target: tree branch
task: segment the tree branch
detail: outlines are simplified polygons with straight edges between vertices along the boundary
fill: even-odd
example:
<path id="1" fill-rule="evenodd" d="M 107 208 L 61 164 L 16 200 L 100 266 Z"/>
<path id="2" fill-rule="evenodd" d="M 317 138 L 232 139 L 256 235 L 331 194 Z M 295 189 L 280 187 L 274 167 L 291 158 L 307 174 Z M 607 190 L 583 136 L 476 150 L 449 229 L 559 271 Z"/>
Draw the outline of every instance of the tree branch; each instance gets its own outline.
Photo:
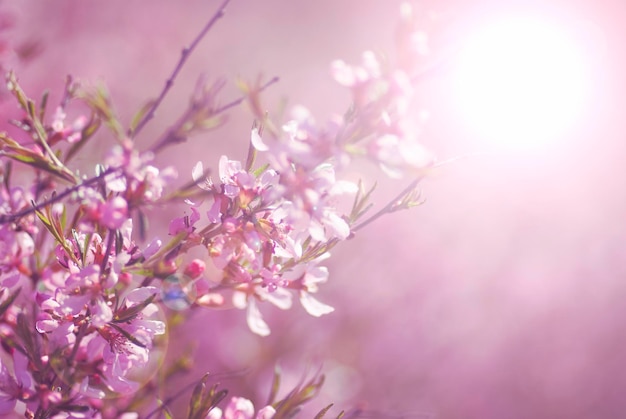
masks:
<path id="1" fill-rule="evenodd" d="M 158 97 L 150 108 L 137 125 L 135 129 L 132 133 L 128 133 L 134 138 L 140 133 L 145 126 L 154 116 L 157 109 L 173 85 L 176 78 L 189 57 L 200 42 L 219 19 L 224 16 L 224 11 L 230 0 L 224 0 L 219 7 L 217 11 L 200 32 L 188 47 L 184 48 L 182 51 L 181 57 L 170 76 L 167 80 L 164 87 Z"/>
<path id="2" fill-rule="evenodd" d="M 124 169 L 121 167 L 116 167 L 114 168 L 110 168 L 98 175 L 88 179 L 75 186 L 71 187 L 47 200 L 41 203 L 35 205 L 13 214 L 0 215 L 0 225 L 15 222 L 21 218 L 44 208 L 49 205 L 56 203 L 68 196 L 72 193 L 89 186 L 100 181 L 105 177 L 115 172 Z"/>
<path id="3" fill-rule="evenodd" d="M 355 232 L 361 229 L 367 225 L 371 223 L 385 214 L 393 212 L 397 209 L 393 208 L 422 181 L 423 177 L 424 176 L 420 176 L 415 179 L 394 198 L 390 201 L 382 208 L 377 212 L 366 220 L 351 228 L 351 232 Z"/>

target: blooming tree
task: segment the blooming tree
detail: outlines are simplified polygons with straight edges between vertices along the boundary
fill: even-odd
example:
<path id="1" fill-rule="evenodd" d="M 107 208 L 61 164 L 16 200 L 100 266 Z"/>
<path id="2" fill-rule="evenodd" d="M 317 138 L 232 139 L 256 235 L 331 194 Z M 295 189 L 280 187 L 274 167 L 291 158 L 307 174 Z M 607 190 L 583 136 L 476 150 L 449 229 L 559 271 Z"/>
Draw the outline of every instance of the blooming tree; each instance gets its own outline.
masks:
<path id="1" fill-rule="evenodd" d="M 161 364 L 171 317 L 197 310 L 230 307 L 245 310 L 250 332 L 263 336 L 270 335 L 270 325 L 263 319 L 260 308 L 267 303 L 286 311 L 298 303 L 313 317 L 325 316 L 335 310 L 316 294 L 330 276 L 324 264 L 332 249 L 382 215 L 421 204 L 417 185 L 437 162 L 419 141 L 412 99 L 426 45 L 424 34 L 417 30 L 410 6 L 403 5 L 396 59 L 366 51 L 355 66 L 338 60 L 330 65 L 336 84 L 350 91 L 353 105 L 344 114 L 320 125 L 303 105 L 294 107 L 287 121 L 274 121 L 264 110 L 261 93 L 277 80 L 238 83 L 244 95 L 219 107 L 216 99 L 224 83 L 200 81 L 188 108 L 154 145 L 142 150 L 134 141 L 154 115 L 195 46 L 223 16 L 226 0 L 181 57 L 160 95 L 141 109 L 126 128 L 118 118 L 106 89 L 68 80 L 62 100 L 50 113 L 46 95 L 37 102 L 22 89 L 14 72 L 7 70 L 7 88 L 22 109 L 23 119 L 13 122 L 20 132 L 0 135 L 0 329 L 0 414 L 20 413 L 29 418 L 87 418 L 181 417 L 169 409 L 173 398 L 189 397 L 187 418 L 289 418 L 318 392 L 324 376 L 317 372 L 278 401 L 278 374 L 271 387 L 269 402 L 259 408 L 246 398 L 229 396 L 207 374 L 171 398 L 160 398 L 153 390 L 167 367 Z M 218 162 L 198 161 L 189 172 L 179 175 L 173 167 L 156 167 L 154 157 L 165 149 L 182 144 L 192 134 L 221 127 L 227 110 L 246 101 L 254 119 L 247 157 L 222 156 Z M 375 212 L 370 202 L 376 189 L 342 179 L 342 175 L 356 159 L 367 159 L 379 166 L 383 175 L 409 182 L 389 203 Z M 148 208 L 184 201 L 187 209 L 169 222 L 168 237 L 152 237 L 146 228 Z M 93 138 L 104 138 L 112 144 L 91 173 L 79 173 L 73 161 Z M 87 106 L 88 113 L 68 122 L 67 110 L 79 102 Z M 190 181 L 180 189 L 171 186 L 178 175 Z M 218 277 L 204 275 L 208 263 L 219 272 Z M 356 417 L 359 412 L 341 413 L 337 417 Z M 201 248 L 203 258 L 188 256 Z M 319 412 L 319 419 L 328 413 L 330 405 Z M 217 163 L 217 170 L 204 169 Z M 341 206 L 348 199 L 353 205 Z"/>

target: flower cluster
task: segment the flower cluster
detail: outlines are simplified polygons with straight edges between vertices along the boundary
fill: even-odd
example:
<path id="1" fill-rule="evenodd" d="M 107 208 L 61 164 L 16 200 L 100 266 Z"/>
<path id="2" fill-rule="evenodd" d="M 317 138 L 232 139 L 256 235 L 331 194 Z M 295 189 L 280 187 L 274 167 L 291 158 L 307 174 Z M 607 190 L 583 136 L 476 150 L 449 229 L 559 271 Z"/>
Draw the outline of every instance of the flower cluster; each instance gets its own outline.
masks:
<path id="1" fill-rule="evenodd" d="M 258 411 L 256 415 L 253 403 L 249 400 L 241 397 L 233 397 L 223 411 L 218 407 L 211 409 L 207 416 L 207 419 L 272 419 L 276 413 L 276 409 L 270 405 L 264 407 Z"/>
<path id="2" fill-rule="evenodd" d="M 234 307 L 246 310 L 249 329 L 260 336 L 267 336 L 271 329 L 261 316 L 260 303 L 267 302 L 283 310 L 290 309 L 295 298 L 311 316 L 327 315 L 335 310 L 315 295 L 330 276 L 324 262 L 334 247 L 383 214 L 420 204 L 416 186 L 436 160 L 418 141 L 419 128 L 412 121 L 414 84 L 410 67 L 366 51 L 361 65 L 352 66 L 338 60 L 330 66 L 336 82 L 351 91 L 353 103 L 349 111 L 320 126 L 306 108 L 297 105 L 286 122 L 274 123 L 261 111 L 260 92 L 268 86 L 241 84 L 245 96 L 221 108 L 215 105 L 220 82 L 208 88 L 201 82 L 189 108 L 151 149 L 140 151 L 134 140 L 151 118 L 171 85 L 139 112 L 128 129 L 119 121 L 107 92 L 101 87 L 89 87 L 68 79 L 63 98 L 50 119 L 46 115 L 46 99 L 38 104 L 26 95 L 12 71 L 7 76 L 7 86 L 23 110 L 20 135 L 0 134 L 0 307 L 0 415 L 19 410 L 28 418 L 108 417 L 134 418 L 149 411 L 148 417 L 168 412 L 168 401 L 147 398 L 145 392 L 153 389 L 167 341 L 166 326 L 171 317 L 195 310 Z M 244 162 L 222 155 L 215 175 L 210 177 L 200 161 L 191 169 L 189 186 L 172 190 L 171 183 L 177 176 L 175 169 L 154 166 L 155 154 L 201 130 L 214 129 L 223 123 L 223 111 L 245 100 L 251 105 L 256 121 L 251 131 L 249 154 Z M 250 400 L 235 396 L 223 407 L 218 406 L 227 393 L 207 385 L 207 376 L 200 380 L 191 395 L 188 418 L 261 419 L 290 417 L 319 390 L 324 378 L 319 375 L 256 412 Z M 412 183 L 379 211 L 370 216 L 372 189 L 344 180 L 341 175 L 355 159 L 364 157 L 374 162 L 393 178 L 410 177 Z M 81 174 L 71 162 L 102 129 L 113 143 L 91 177 Z M 150 208 L 183 201 L 187 206 L 183 214 L 169 221 L 168 238 L 150 237 L 145 227 Z M 17 163 L 30 178 L 30 187 L 16 186 L 12 169 Z M 89 112 L 66 123 L 73 102 L 85 103 Z M 192 45 L 196 44 L 223 14 L 226 0 Z M 205 259 L 189 257 L 192 248 L 205 249 Z M 186 49 L 169 82 L 175 78 L 190 51 Z"/>

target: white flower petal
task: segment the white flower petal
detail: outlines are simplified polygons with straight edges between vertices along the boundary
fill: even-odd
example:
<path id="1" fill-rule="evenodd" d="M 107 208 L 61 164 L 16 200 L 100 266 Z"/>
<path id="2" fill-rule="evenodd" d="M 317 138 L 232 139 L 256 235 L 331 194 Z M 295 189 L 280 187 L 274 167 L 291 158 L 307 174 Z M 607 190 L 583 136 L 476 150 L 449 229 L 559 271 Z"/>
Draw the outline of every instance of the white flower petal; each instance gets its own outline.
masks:
<path id="1" fill-rule="evenodd" d="M 339 180 L 332 186 L 329 192 L 332 196 L 347 194 L 354 194 L 358 192 L 358 186 L 353 182 L 343 180 Z"/>
<path id="2" fill-rule="evenodd" d="M 351 87 L 356 83 L 356 79 L 353 68 L 347 65 L 344 61 L 340 60 L 336 60 L 331 63 L 331 74 L 337 83 L 343 86 L 347 87 Z"/>
<path id="3" fill-rule="evenodd" d="M 244 292 L 239 291 L 235 291 L 232 296 L 232 301 L 234 306 L 239 309 L 244 309 L 247 307 L 248 303 L 247 298 L 247 294 Z"/>
<path id="4" fill-rule="evenodd" d="M 192 179 L 196 182 L 198 182 L 203 174 L 203 165 L 201 161 L 198 161 L 194 166 L 192 169 Z"/>
<path id="5" fill-rule="evenodd" d="M 263 319 L 261 313 L 258 308 L 253 298 L 248 301 L 247 318 L 247 323 L 252 332 L 261 336 L 267 336 L 271 333 L 268 325 Z"/>
<path id="6" fill-rule="evenodd" d="M 292 304 L 292 294 L 288 290 L 279 287 L 274 292 L 268 292 L 264 290 L 260 290 L 256 292 L 262 293 L 262 298 L 266 300 L 280 309 L 285 310 L 291 308 Z"/>
<path id="7" fill-rule="evenodd" d="M 316 299 L 309 293 L 303 291 L 300 294 L 300 301 L 304 309 L 312 316 L 319 317 L 323 315 L 328 314 L 334 311 L 333 307 L 320 302 Z"/>
<path id="8" fill-rule="evenodd" d="M 208 179 L 203 175 L 205 175 L 203 166 L 202 162 L 198 161 L 194 166 L 192 170 L 192 179 L 196 182 L 197 186 L 204 190 L 210 190 L 210 185 Z"/>
<path id="9" fill-rule="evenodd" d="M 257 128 L 253 128 L 251 134 L 251 142 L 254 148 L 259 151 L 268 151 L 269 147 L 264 143 L 261 137 Z"/>
<path id="10" fill-rule="evenodd" d="M 348 224 L 345 220 L 335 213 L 328 211 L 324 216 L 324 225 L 333 232 L 333 236 L 334 236 L 342 240 L 346 239 L 350 234 L 350 228 Z"/>

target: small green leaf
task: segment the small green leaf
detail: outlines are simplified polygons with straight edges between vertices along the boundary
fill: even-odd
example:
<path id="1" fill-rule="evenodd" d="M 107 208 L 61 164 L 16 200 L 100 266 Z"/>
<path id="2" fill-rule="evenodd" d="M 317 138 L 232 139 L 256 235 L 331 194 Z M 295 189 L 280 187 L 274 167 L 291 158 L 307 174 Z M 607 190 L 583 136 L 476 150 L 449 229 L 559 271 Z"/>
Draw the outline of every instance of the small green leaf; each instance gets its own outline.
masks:
<path id="1" fill-rule="evenodd" d="M 40 120 L 44 120 L 45 112 L 46 109 L 49 96 L 49 91 L 47 90 L 46 89 L 42 95 L 39 108 L 39 113 L 38 117 Z"/>
<path id="2" fill-rule="evenodd" d="M 139 231 L 139 236 L 142 241 L 146 240 L 148 228 L 148 217 L 139 209 L 137 210 L 137 215 Z"/>
<path id="3" fill-rule="evenodd" d="M 34 201 L 31 201 L 31 204 L 35 209 L 35 213 L 40 220 L 41 221 L 42 221 L 47 228 L 51 227 L 52 225 L 51 221 L 48 218 L 41 210 L 35 208 L 38 208 L 37 207 Z"/>
<path id="4" fill-rule="evenodd" d="M 142 348 L 147 348 L 146 344 L 140 341 L 135 337 L 125 330 L 119 326 L 111 322 L 110 325 L 131 342 L 137 346 L 141 347 Z"/>
<path id="5" fill-rule="evenodd" d="M 88 247 L 87 245 L 88 243 L 86 239 L 83 244 L 83 248 L 80 247 L 80 243 L 77 231 L 74 229 L 72 229 L 71 232 L 77 248 L 79 252 L 79 260 L 84 264 L 87 251 Z"/>
<path id="6" fill-rule="evenodd" d="M 32 100 L 28 100 L 27 105 L 27 111 L 29 116 L 33 119 L 37 118 L 37 111 L 36 111 L 34 102 Z"/>
<path id="7" fill-rule="evenodd" d="M 273 377 L 269 396 L 266 405 L 272 405 L 274 402 L 278 393 L 280 385 L 281 370 L 279 366 L 280 365 L 276 365 L 274 369 L 274 373 Z"/>
<path id="8" fill-rule="evenodd" d="M 20 293 L 21 291 L 21 287 L 20 287 L 4 301 L 0 304 L 0 318 L 3 316 L 6 311 L 13 303 Z"/>
<path id="9" fill-rule="evenodd" d="M 132 119 L 130 126 L 129 132 L 129 136 L 132 137 L 134 132 L 141 120 L 143 120 L 146 115 L 154 105 L 156 103 L 156 99 L 151 99 L 144 104 L 136 113 Z"/>
<path id="10" fill-rule="evenodd" d="M 189 416 L 190 418 L 194 416 L 196 412 L 200 409 L 201 402 L 204 394 L 206 390 L 206 380 L 209 374 L 205 374 L 205 375 L 196 385 L 193 390 L 192 395 L 190 399 L 190 412 Z"/>
<path id="11" fill-rule="evenodd" d="M 152 294 L 151 296 L 144 301 L 136 305 L 128 307 L 122 310 L 119 310 L 114 316 L 112 323 L 123 323 L 132 320 L 142 311 L 150 304 L 153 302 L 156 297 L 156 294 Z"/>
<path id="12" fill-rule="evenodd" d="M 174 417 L 171 412 L 167 407 L 164 407 L 163 410 L 164 415 L 166 419 L 173 419 Z"/>
<path id="13" fill-rule="evenodd" d="M 90 407 L 85 405 L 62 405 L 62 407 L 63 411 L 74 412 L 86 412 L 90 411 Z"/>
<path id="14" fill-rule="evenodd" d="M 251 173 L 256 177 L 258 177 L 262 174 L 269 168 L 269 164 L 266 164 L 259 168 L 258 168 Z"/>
<path id="15" fill-rule="evenodd" d="M 314 418 L 315 419 L 322 419 L 328 411 L 332 408 L 334 404 L 331 403 L 319 412 Z"/>
<path id="16" fill-rule="evenodd" d="M 89 122 L 83 129 L 81 133 L 81 139 L 77 142 L 72 144 L 66 155 L 65 162 L 69 161 L 69 160 L 74 157 L 86 143 L 95 133 L 99 128 L 101 124 L 101 120 L 93 111 Z"/>

